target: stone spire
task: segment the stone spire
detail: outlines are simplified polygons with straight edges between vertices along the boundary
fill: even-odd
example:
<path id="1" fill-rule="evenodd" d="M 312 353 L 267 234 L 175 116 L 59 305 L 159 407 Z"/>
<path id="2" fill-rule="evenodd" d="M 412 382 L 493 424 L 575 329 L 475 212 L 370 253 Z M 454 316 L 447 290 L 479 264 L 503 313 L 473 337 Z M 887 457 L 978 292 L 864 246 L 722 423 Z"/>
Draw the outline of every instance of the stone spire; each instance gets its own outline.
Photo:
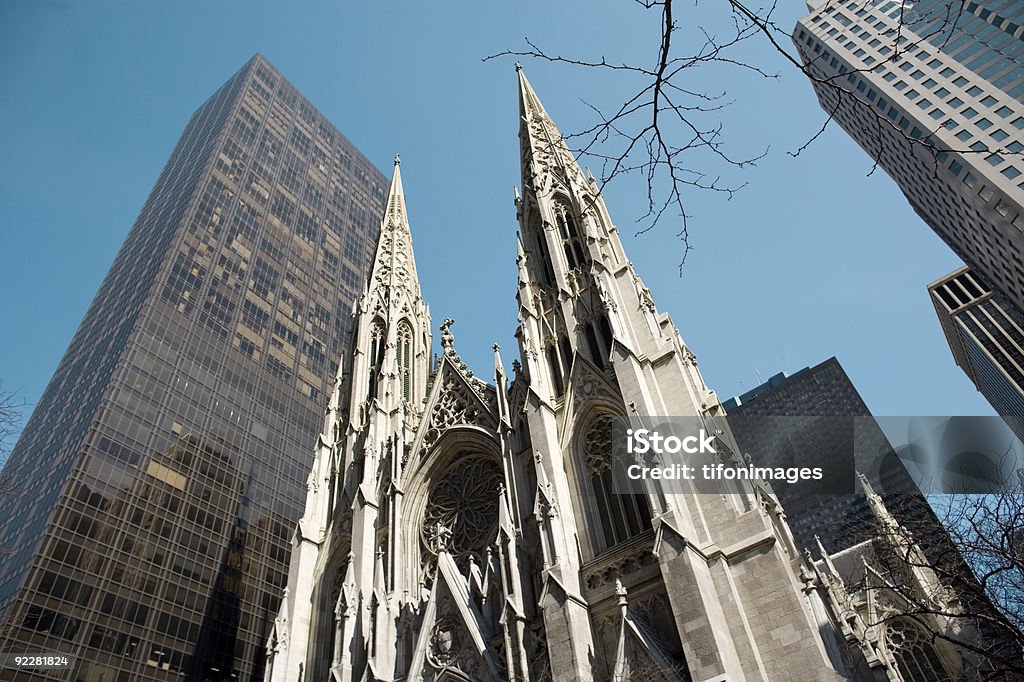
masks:
<path id="1" fill-rule="evenodd" d="M 517 65 L 519 85 L 520 131 L 523 170 L 524 192 L 528 181 L 534 179 L 545 180 L 546 173 L 558 169 L 560 177 L 564 178 L 571 174 L 577 177 L 582 183 L 584 176 L 573 155 L 564 141 L 555 123 L 547 113 L 526 77 L 522 67 Z"/>
<path id="2" fill-rule="evenodd" d="M 526 77 L 522 65 L 517 62 L 516 67 L 519 80 L 520 106 L 520 115 L 524 118 L 529 118 L 533 116 L 539 116 L 550 120 L 540 101 Z"/>
<path id="3" fill-rule="evenodd" d="M 413 253 L 411 233 L 406 209 L 400 169 L 400 159 L 396 154 L 392 181 L 380 230 L 380 235 L 374 260 L 372 273 L 369 283 L 369 291 L 384 288 L 387 295 L 397 288 L 403 288 L 411 294 L 414 299 L 420 298 L 420 291 Z"/>

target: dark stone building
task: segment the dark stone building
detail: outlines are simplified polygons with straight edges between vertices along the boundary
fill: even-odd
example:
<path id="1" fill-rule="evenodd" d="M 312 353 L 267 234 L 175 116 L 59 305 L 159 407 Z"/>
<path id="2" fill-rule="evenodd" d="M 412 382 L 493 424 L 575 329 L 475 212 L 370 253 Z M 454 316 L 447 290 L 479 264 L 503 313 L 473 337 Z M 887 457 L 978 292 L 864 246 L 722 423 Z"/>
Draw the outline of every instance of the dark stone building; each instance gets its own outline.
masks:
<path id="1" fill-rule="evenodd" d="M 816 535 L 828 551 L 837 551 L 862 541 L 872 533 L 875 521 L 864 495 L 856 481 L 856 473 L 863 473 L 898 517 L 902 511 L 934 518 L 930 509 L 837 359 L 833 357 L 814 367 L 805 368 L 790 376 L 781 372 L 754 389 L 723 403 L 729 415 L 729 424 L 740 448 L 758 466 L 822 466 L 827 480 L 818 486 L 794 486 L 776 485 L 774 489 L 785 509 L 798 549 L 816 549 Z"/>

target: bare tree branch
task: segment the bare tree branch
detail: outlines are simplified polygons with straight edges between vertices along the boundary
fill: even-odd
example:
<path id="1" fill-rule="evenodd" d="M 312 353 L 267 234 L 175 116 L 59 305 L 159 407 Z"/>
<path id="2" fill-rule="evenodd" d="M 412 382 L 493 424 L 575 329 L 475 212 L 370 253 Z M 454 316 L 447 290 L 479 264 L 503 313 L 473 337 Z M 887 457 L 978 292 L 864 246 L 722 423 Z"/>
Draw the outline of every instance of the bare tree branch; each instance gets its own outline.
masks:
<path id="1" fill-rule="evenodd" d="M 607 57 L 589 58 L 550 53 L 526 37 L 527 49 L 502 51 L 485 57 L 484 62 L 504 57 L 531 58 L 568 67 L 600 70 L 629 80 L 631 93 L 613 110 L 586 103 L 596 117 L 595 122 L 563 136 L 581 164 L 592 160 L 600 170 L 598 183 L 601 190 L 618 177 L 636 173 L 646 185 L 647 207 L 638 219 L 637 235 L 648 233 L 669 215 L 680 222 L 679 236 L 683 249 L 680 272 L 691 249 L 689 205 L 693 191 L 707 191 L 731 197 L 747 183 L 725 180 L 722 176 L 754 165 L 768 153 L 768 147 L 755 153 L 735 154 L 728 150 L 720 113 L 734 102 L 724 93 L 689 86 L 700 68 L 719 67 L 772 80 L 781 74 L 745 58 L 738 48 L 755 37 L 765 41 L 773 54 L 827 92 L 826 118 L 821 127 L 789 154 L 795 158 L 821 137 L 844 105 L 861 106 L 867 117 L 865 136 L 877 141 L 868 175 L 875 173 L 892 137 L 931 154 L 935 174 L 947 153 L 990 154 L 991 149 L 953 148 L 935 141 L 941 123 L 926 131 L 908 131 L 871 104 L 850 82 L 850 78 L 875 68 L 846 68 L 831 76 L 823 74 L 819 58 L 801 54 L 793 45 L 793 35 L 774 21 L 775 3 L 757 9 L 743 0 L 723 0 L 717 5 L 727 12 L 729 29 L 723 33 L 680 20 L 680 3 L 669 0 L 633 0 L 642 12 L 656 12 L 659 25 L 658 48 L 651 66 Z M 966 0 L 952 0 L 932 25 L 906 14 L 906 4 L 901 5 L 897 29 L 888 35 L 892 40 L 891 61 L 933 39 L 950 40 L 965 10 Z M 678 45 L 699 46 L 695 51 L 682 54 Z"/>

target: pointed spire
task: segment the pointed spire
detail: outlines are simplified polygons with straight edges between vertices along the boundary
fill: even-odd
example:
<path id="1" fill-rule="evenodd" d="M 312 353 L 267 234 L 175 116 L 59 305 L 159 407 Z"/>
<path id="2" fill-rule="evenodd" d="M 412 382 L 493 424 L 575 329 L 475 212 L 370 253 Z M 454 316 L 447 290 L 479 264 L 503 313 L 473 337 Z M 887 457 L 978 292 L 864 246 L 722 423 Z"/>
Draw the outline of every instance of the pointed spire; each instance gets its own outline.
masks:
<path id="1" fill-rule="evenodd" d="M 527 264 L 528 259 L 523 241 L 521 232 L 517 232 L 517 254 L 516 261 L 518 273 L 517 295 L 521 307 L 532 313 L 534 312 L 534 292 Z"/>
<path id="2" fill-rule="evenodd" d="M 508 403 L 507 386 L 507 376 L 501 358 L 499 344 L 495 343 L 492 347 L 494 354 L 494 361 L 495 365 L 494 374 L 494 383 L 496 391 L 498 414 L 499 420 L 508 427 L 511 427 L 511 410 Z"/>
<path id="3" fill-rule="evenodd" d="M 394 166 L 392 182 L 390 188 L 387 204 L 386 221 L 390 220 L 407 226 L 408 220 L 405 208 L 405 202 L 400 169 L 400 158 L 397 154 L 394 158 Z"/>
<path id="4" fill-rule="evenodd" d="M 547 114 L 540 102 L 535 92 L 526 77 L 522 65 L 517 62 L 516 69 L 519 81 L 520 109 L 520 115 L 524 117 L 528 117 L 528 115 L 538 115 L 548 119 Z"/>
<path id="5" fill-rule="evenodd" d="M 583 182 L 583 174 L 573 154 L 566 144 L 556 125 L 544 108 L 521 68 L 518 70 L 519 86 L 520 132 L 520 141 L 529 151 L 522 159 L 523 193 L 527 194 L 538 189 L 535 185 L 536 181 L 543 181 L 547 170 L 558 168 L 563 179 L 572 176 Z"/>
<path id="6" fill-rule="evenodd" d="M 863 489 L 865 493 L 869 498 L 875 495 L 875 493 L 867 478 L 863 473 L 857 472 L 857 476 Z"/>
<path id="7" fill-rule="evenodd" d="M 494 342 L 492 349 L 494 353 L 495 371 L 495 376 L 503 378 L 506 376 L 500 353 L 500 345 Z"/>
<path id="8" fill-rule="evenodd" d="M 404 287 L 416 298 L 421 297 L 413 252 L 411 235 L 407 213 L 400 169 L 400 158 L 396 154 L 392 180 L 383 217 L 369 285 L 369 291 L 384 288 L 385 296 L 395 287 Z"/>
<path id="9" fill-rule="evenodd" d="M 819 553 L 829 572 L 831 578 L 834 580 L 842 581 L 842 578 L 833 562 L 830 554 L 824 546 L 819 535 L 815 534 L 814 538 L 818 547 Z"/>
<path id="10" fill-rule="evenodd" d="M 382 601 L 387 595 L 387 586 L 385 582 L 384 569 L 384 560 L 383 562 L 384 553 L 383 549 L 378 549 L 376 555 L 375 567 L 373 583 L 374 591 L 378 595 L 378 599 Z"/>
<path id="11" fill-rule="evenodd" d="M 888 509 L 881 496 L 876 493 L 865 475 L 858 472 L 857 475 L 864 490 L 870 509 L 878 522 L 890 535 L 896 532 L 896 537 L 909 536 L 909 534 L 895 518 Z"/>
<path id="12" fill-rule="evenodd" d="M 620 611 L 620 619 L 612 678 L 613 682 L 620 682 L 627 679 L 626 668 L 627 661 L 626 644 L 626 639 L 628 628 L 628 609 L 627 592 L 620 579 L 616 577 L 614 593 L 617 597 Z"/>

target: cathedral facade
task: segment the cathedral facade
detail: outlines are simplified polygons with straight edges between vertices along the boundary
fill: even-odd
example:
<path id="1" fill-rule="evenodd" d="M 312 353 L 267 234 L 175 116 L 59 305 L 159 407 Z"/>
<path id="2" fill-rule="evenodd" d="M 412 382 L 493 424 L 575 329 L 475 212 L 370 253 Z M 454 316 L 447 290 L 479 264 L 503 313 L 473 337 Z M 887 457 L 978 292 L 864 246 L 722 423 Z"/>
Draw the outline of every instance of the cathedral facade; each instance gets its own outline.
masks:
<path id="1" fill-rule="evenodd" d="M 847 677 L 818 576 L 804 566 L 774 495 L 756 482 L 739 481 L 733 494 L 615 493 L 611 478 L 611 421 L 636 415 L 672 415 L 700 419 L 725 447 L 731 439 L 718 396 L 706 385 L 674 322 L 658 308 L 627 257 L 594 178 L 581 170 L 520 69 L 519 96 L 522 196 L 518 198 L 518 356 L 507 374 L 497 345 L 490 382 L 472 374 L 456 350 L 451 319 L 439 324 L 441 356 L 432 360 L 431 317 L 418 283 L 398 158 L 368 288 L 356 307 L 353 347 L 340 366 L 309 477 L 306 508 L 296 530 L 287 589 L 268 647 L 267 679 L 273 682 L 377 680 L 837 680 Z"/>

